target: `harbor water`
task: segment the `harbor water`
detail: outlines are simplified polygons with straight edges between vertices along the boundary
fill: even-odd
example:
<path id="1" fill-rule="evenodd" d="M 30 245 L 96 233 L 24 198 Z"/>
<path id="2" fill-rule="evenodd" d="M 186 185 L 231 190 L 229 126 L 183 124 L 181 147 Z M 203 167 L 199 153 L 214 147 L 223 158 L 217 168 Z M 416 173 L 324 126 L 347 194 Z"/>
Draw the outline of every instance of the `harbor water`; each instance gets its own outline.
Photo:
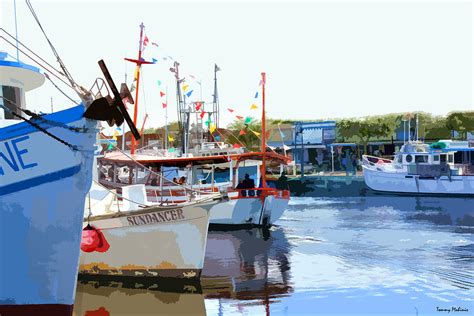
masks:
<path id="1" fill-rule="evenodd" d="M 79 280 L 74 315 L 311 315 L 315 314 L 352 315 L 441 315 L 445 314 L 468 315 L 473 314 L 474 282 L 473 272 L 474 254 L 474 199 L 456 198 L 381 196 L 341 198 L 292 198 L 288 209 L 274 227 L 267 231 L 258 229 L 209 232 L 205 263 L 201 281 L 194 284 L 163 283 L 150 280 Z"/>

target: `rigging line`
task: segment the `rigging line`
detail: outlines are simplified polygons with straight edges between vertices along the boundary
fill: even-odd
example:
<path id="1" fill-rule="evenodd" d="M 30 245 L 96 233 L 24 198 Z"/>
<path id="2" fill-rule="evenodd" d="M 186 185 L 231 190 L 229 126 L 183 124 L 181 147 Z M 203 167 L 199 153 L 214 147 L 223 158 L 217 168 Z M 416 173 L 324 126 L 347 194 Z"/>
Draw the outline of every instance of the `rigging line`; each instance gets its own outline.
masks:
<path id="1" fill-rule="evenodd" d="M 25 0 L 28 7 L 33 16 L 41 30 L 46 39 L 58 62 L 66 77 L 70 82 L 72 86 L 72 87 L 76 88 L 80 90 L 82 89 L 74 80 L 64 64 L 55 48 L 46 34 L 45 30 L 43 28 L 35 11 L 30 2 L 30 0 Z M 79 90 L 75 92 L 79 93 Z"/>
<path id="2" fill-rule="evenodd" d="M 45 64 L 59 74 L 63 76 L 64 76 L 64 74 L 53 66 L 47 61 L 37 54 L 26 45 L 18 39 L 18 43 L 23 47 L 30 53 L 39 59 Z M 11 34 L 4 29 L 0 27 L 0 31 L 4 33 L 10 37 L 13 40 L 17 41 Z M 10 44 L 14 46 L 14 45 L 1 35 L 0 38 L 2 38 Z M 33 60 L 32 57 L 28 56 L 26 53 L 21 50 L 20 51 L 28 57 Z M 47 68 L 43 65 L 42 66 L 43 68 Z M 37 62 L 35 63 L 39 64 L 41 63 Z"/>
<path id="3" fill-rule="evenodd" d="M 71 85 L 71 84 L 62 79 L 62 78 L 49 69 L 39 62 L 34 59 L 21 49 L 19 47 L 19 51 L 29 58 L 38 65 L 43 68 L 43 70 L 47 71 L 48 72 L 69 87 L 74 89 Z M 3 36 L 0 36 L 1 40 L 2 39 L 9 44 L 13 46 L 15 45 Z M 64 74 L 60 72 L 52 67 L 53 69 L 61 75 L 65 75 Z M 42 58 L 38 56 L 39 59 L 43 59 Z"/>
<path id="4" fill-rule="evenodd" d="M 73 145 L 54 135 L 49 132 L 48 131 L 37 124 L 28 119 L 23 117 L 10 109 L 6 106 L 0 103 L 0 107 L 7 111 L 14 116 L 18 117 L 19 119 L 23 120 L 40 131 L 59 142 L 68 147 L 72 150 L 75 151 L 80 151 L 77 146 Z"/>
<path id="5" fill-rule="evenodd" d="M 54 83 L 46 73 L 45 74 L 45 78 L 47 78 L 59 92 L 60 92 L 67 98 L 75 104 L 77 105 L 79 104 L 78 102 L 74 100 L 70 97 Z"/>
<path id="6" fill-rule="evenodd" d="M 1 98 L 9 103 L 13 106 L 18 110 L 31 117 L 34 119 L 40 120 L 51 125 L 51 126 L 60 127 L 76 132 L 87 132 L 87 128 L 83 128 L 68 126 L 65 124 L 50 120 L 46 119 L 39 114 L 36 113 L 26 109 L 22 109 L 18 104 L 3 96 L 0 96 L 0 98 Z"/>

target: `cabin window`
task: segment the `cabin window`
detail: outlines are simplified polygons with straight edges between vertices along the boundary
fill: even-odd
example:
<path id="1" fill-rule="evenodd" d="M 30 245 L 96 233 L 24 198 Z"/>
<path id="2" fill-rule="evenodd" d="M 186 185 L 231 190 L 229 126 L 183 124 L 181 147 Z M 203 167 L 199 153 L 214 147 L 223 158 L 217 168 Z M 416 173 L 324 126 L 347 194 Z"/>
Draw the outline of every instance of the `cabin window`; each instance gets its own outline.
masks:
<path id="1" fill-rule="evenodd" d="M 438 155 L 433 155 L 433 161 L 436 162 L 440 161 L 440 156 Z"/>
<path id="2" fill-rule="evenodd" d="M 401 155 L 397 157 L 397 162 L 401 164 L 403 162 L 403 158 Z"/>
<path id="3" fill-rule="evenodd" d="M 454 155 L 448 155 L 448 161 L 449 163 L 453 163 L 454 161 Z"/>
<path id="4" fill-rule="evenodd" d="M 428 156 L 426 155 L 416 155 L 415 158 L 415 163 L 427 163 L 428 161 Z"/>
<path id="5" fill-rule="evenodd" d="M 406 157 L 406 161 L 407 163 L 411 163 L 413 159 L 412 155 L 407 155 Z"/>
<path id="6" fill-rule="evenodd" d="M 441 156 L 440 154 L 440 161 L 442 162 L 446 162 L 447 160 L 446 154 L 442 154 Z"/>

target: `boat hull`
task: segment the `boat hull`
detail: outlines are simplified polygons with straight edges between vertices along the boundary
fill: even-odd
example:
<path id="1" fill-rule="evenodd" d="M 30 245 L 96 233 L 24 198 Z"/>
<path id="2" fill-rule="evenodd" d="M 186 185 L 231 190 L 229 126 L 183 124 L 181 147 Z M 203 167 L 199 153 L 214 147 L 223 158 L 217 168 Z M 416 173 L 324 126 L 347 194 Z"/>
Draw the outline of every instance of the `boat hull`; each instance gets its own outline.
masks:
<path id="1" fill-rule="evenodd" d="M 287 207 L 289 202 L 289 197 L 262 196 L 246 197 L 235 196 L 230 192 L 228 201 L 216 205 L 211 208 L 210 224 L 212 228 L 221 228 L 229 226 L 247 226 L 252 227 L 271 226 L 280 218 Z"/>
<path id="2" fill-rule="evenodd" d="M 83 105 L 74 108 L 44 116 L 50 123 L 38 123 L 47 131 L 79 149 L 73 150 L 42 132 L 23 122 L 0 129 L 0 151 L 4 156 L 0 156 L 0 165 L 3 169 L 0 173 L 0 254 L 0 315 L 18 314 L 41 314 L 41 310 L 50 315 L 60 314 L 66 315 L 71 313 L 74 300 L 79 258 L 79 249 L 85 197 L 91 185 L 94 146 L 97 132 L 96 122 L 82 118 Z M 69 127 L 79 127 L 82 131 L 74 131 Z M 7 160 L 12 164 L 5 164 Z"/>
<path id="3" fill-rule="evenodd" d="M 110 247 L 105 253 L 95 252 L 88 253 L 82 252 L 79 271 L 82 275 L 135 277 L 178 278 L 188 279 L 199 278 L 203 266 L 209 221 L 209 211 L 214 204 L 219 203 L 211 198 L 204 202 L 178 205 L 167 207 L 150 207 L 150 209 L 124 213 L 116 217 L 105 216 L 106 218 L 91 219 L 90 224 L 102 231 Z"/>
<path id="4" fill-rule="evenodd" d="M 468 196 L 474 196 L 474 176 L 442 176 L 438 178 L 425 178 L 414 175 L 408 175 L 405 173 L 390 173 L 371 169 L 364 166 L 364 179 L 367 186 L 374 191 L 394 193 L 405 194 L 428 195 L 445 195 Z"/>

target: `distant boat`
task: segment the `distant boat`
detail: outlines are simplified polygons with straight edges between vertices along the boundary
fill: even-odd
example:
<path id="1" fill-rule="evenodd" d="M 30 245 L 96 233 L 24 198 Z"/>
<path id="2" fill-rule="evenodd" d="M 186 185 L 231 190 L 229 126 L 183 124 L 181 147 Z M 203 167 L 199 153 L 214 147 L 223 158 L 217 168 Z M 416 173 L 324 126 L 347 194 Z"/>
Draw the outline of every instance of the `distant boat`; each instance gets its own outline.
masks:
<path id="1" fill-rule="evenodd" d="M 446 140 L 429 145 L 418 141 L 411 141 L 404 144 L 393 160 L 365 155 L 363 157 L 363 170 L 365 183 L 372 190 L 383 192 L 410 194 L 462 195 L 469 196 L 474 196 L 474 149 L 469 142 Z"/>

